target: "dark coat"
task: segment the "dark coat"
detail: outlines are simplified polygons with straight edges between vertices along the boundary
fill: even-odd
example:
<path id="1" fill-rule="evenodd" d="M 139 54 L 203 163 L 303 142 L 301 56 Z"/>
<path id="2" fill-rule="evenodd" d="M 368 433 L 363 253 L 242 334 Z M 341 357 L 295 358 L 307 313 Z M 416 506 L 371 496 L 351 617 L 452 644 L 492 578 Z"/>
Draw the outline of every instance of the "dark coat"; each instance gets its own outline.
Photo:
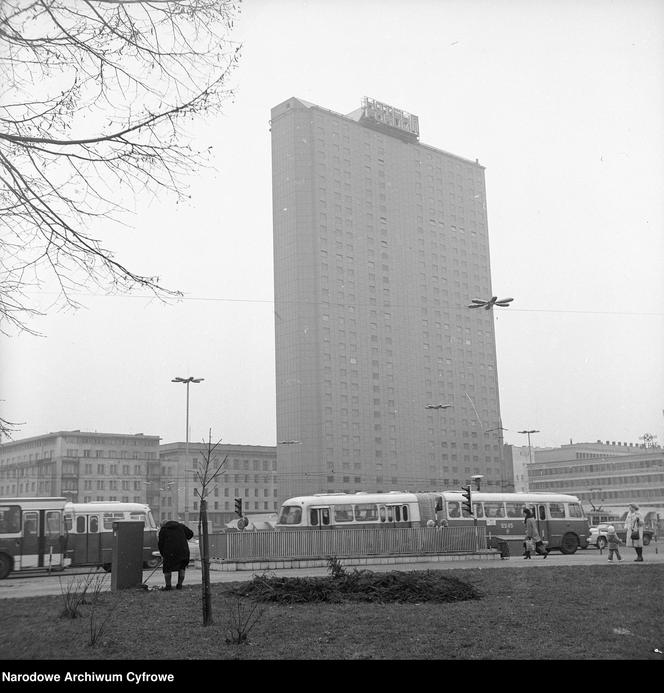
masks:
<path id="1" fill-rule="evenodd" d="M 185 525 L 174 520 L 169 520 L 161 527 L 158 537 L 158 548 L 163 560 L 163 572 L 170 572 L 183 570 L 188 566 L 190 555 L 188 542 L 193 536 L 193 532 Z"/>

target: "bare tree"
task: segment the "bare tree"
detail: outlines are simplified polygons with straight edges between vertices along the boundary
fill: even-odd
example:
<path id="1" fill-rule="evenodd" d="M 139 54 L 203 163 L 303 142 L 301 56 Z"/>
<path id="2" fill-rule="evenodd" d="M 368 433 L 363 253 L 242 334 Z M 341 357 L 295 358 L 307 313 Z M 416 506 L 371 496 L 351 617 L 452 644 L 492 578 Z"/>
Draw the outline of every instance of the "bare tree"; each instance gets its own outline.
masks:
<path id="1" fill-rule="evenodd" d="M 202 569 L 202 595 L 203 625 L 207 626 L 212 623 L 212 610 L 211 599 L 209 545 L 207 510 L 207 498 L 218 479 L 225 471 L 227 456 L 220 461 L 214 453 L 221 440 L 213 445 L 210 428 L 207 447 L 201 454 L 202 460 L 197 463 L 196 477 L 200 485 L 200 492 L 197 488 L 195 492 L 200 496 L 199 523 L 199 537 L 200 557 Z"/>
<path id="2" fill-rule="evenodd" d="M 97 237 L 100 223 L 126 223 L 137 195 L 167 193 L 186 198 L 185 179 L 206 162 L 207 153 L 193 150 L 186 125 L 202 113 L 215 114 L 231 94 L 226 82 L 238 58 L 239 47 L 229 38 L 241 0 L 0 0 L 0 335 L 23 331 L 36 333 L 29 321 L 42 312 L 34 292 L 53 287 L 56 296 L 51 307 L 79 307 L 74 292 L 92 285 L 108 293 L 144 289 L 163 300 L 181 294 L 160 284 L 159 276 L 144 276 L 122 263 Z M 14 425 L 0 419 L 0 435 L 10 436 Z"/>
<path id="3" fill-rule="evenodd" d="M 26 320 L 39 311 L 29 293 L 54 278 L 60 306 L 77 307 L 73 291 L 91 283 L 109 292 L 144 288 L 163 298 L 179 294 L 160 285 L 159 277 L 142 275 L 124 265 L 92 234 L 94 225 L 102 221 L 125 222 L 136 195 L 167 190 L 177 196 L 185 196 L 184 179 L 205 161 L 205 154 L 192 150 L 185 126 L 194 116 L 218 111 L 231 93 L 226 82 L 237 60 L 239 47 L 228 38 L 239 10 L 237 0 L 1 0 L 0 5 L 0 331 L 30 330 Z"/>

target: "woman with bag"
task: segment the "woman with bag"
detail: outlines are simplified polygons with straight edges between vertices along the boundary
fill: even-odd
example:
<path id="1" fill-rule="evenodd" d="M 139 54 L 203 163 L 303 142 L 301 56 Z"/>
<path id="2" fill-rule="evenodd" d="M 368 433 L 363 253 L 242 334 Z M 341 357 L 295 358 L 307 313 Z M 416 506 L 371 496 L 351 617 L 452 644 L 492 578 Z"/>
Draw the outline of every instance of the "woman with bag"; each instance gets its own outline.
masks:
<path id="1" fill-rule="evenodd" d="M 524 508 L 525 539 L 524 544 L 525 551 L 524 558 L 529 560 L 532 549 L 528 547 L 533 546 L 537 554 L 542 555 L 546 559 L 550 550 L 544 547 L 544 543 L 541 538 L 538 532 L 536 520 L 529 508 Z"/>
<path id="2" fill-rule="evenodd" d="M 637 504 L 633 503 L 629 505 L 629 510 L 624 522 L 625 532 L 625 546 L 632 546 L 635 550 L 637 555 L 635 562 L 643 562 L 643 535 L 644 523 Z"/>

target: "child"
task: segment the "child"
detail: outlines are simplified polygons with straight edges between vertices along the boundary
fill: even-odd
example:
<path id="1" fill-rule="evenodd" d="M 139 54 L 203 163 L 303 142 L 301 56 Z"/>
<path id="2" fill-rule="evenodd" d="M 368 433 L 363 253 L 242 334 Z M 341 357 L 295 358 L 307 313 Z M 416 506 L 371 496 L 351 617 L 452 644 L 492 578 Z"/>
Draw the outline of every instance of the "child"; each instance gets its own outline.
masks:
<path id="1" fill-rule="evenodd" d="M 524 553 L 524 559 L 531 559 L 531 553 L 535 548 L 535 542 L 530 538 L 526 537 L 523 543 Z"/>
<path id="2" fill-rule="evenodd" d="M 618 561 L 622 561 L 619 551 L 619 546 L 624 543 L 618 538 L 614 526 L 610 525 L 607 529 L 607 545 L 609 550 L 609 554 L 608 561 L 611 562 L 613 561 L 613 554 L 617 557 Z"/>

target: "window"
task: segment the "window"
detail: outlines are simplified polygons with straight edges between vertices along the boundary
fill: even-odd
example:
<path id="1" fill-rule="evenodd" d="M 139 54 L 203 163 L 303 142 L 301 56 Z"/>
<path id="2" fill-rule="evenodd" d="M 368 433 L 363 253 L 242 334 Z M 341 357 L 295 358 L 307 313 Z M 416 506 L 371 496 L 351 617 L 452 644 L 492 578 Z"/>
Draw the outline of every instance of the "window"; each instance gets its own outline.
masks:
<path id="1" fill-rule="evenodd" d="M 568 504 L 568 509 L 569 517 L 579 518 L 583 517 L 583 511 L 580 505 L 575 503 Z"/>
<path id="2" fill-rule="evenodd" d="M 329 508 L 310 508 L 310 524 L 313 526 L 326 526 L 330 524 L 330 515 Z"/>
<path id="3" fill-rule="evenodd" d="M 354 506 L 354 513 L 355 521 L 361 522 L 376 521 L 378 520 L 378 512 L 376 504 L 359 504 Z"/>
<path id="4" fill-rule="evenodd" d="M 560 503 L 550 503 L 549 508 L 550 518 L 565 518 L 564 504 Z"/>
<path id="5" fill-rule="evenodd" d="M 448 518 L 459 518 L 461 514 L 460 511 L 460 504 L 457 502 L 448 502 L 447 506 L 448 508 Z"/>
<path id="6" fill-rule="evenodd" d="M 334 511 L 335 522 L 339 523 L 350 522 L 353 520 L 353 505 L 348 504 L 341 505 L 335 506 Z"/>
<path id="7" fill-rule="evenodd" d="M 107 512 L 103 514 L 103 528 L 106 530 L 112 530 L 114 521 L 123 520 L 124 518 L 124 512 Z M 139 519 L 137 518 L 131 518 L 134 519 Z"/>
<path id="8" fill-rule="evenodd" d="M 0 534 L 6 533 L 8 534 L 20 532 L 21 516 L 20 508 L 17 504 L 16 506 L 11 505 L 9 506 L 0 506 Z"/>
<path id="9" fill-rule="evenodd" d="M 302 508 L 296 506 L 282 506 L 278 524 L 293 525 L 297 525 L 301 523 Z"/>
<path id="10" fill-rule="evenodd" d="M 523 516 L 522 509 L 523 511 L 523 503 L 506 502 L 506 514 L 508 518 L 522 518 Z"/>
<path id="11" fill-rule="evenodd" d="M 485 516 L 488 518 L 505 518 L 505 508 L 503 502 L 485 502 L 484 504 Z"/>
<path id="12" fill-rule="evenodd" d="M 91 533 L 95 533 L 99 532 L 99 520 L 97 516 L 93 515 L 89 517 L 89 532 Z"/>
<path id="13" fill-rule="evenodd" d="M 60 535 L 61 516 L 60 511 L 47 511 L 45 521 L 45 533 L 47 537 L 55 537 Z"/>

